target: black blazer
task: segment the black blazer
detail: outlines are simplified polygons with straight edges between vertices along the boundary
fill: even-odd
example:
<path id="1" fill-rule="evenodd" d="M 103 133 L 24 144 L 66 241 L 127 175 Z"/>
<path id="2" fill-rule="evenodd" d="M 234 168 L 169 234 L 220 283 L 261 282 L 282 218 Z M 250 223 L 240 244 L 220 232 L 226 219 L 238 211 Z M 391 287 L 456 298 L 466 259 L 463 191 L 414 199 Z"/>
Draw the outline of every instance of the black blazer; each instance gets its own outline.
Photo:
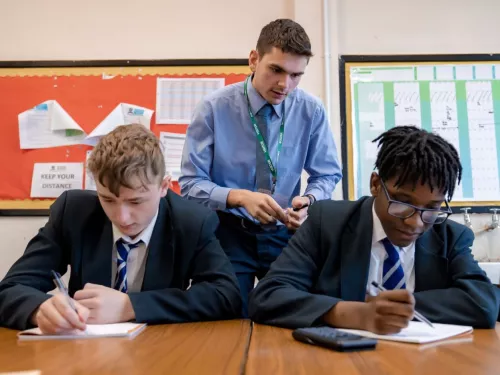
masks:
<path id="1" fill-rule="evenodd" d="M 135 312 L 137 322 L 166 323 L 226 319 L 238 317 L 241 311 L 241 299 L 237 282 L 231 265 L 214 234 L 219 222 L 216 214 L 201 205 L 186 200 L 170 191 L 160 202 L 159 212 L 149 245 L 144 278 L 141 292 L 128 293 Z M 30 318 L 35 309 L 51 296 L 45 293 L 55 288 L 50 273 L 52 269 L 64 274 L 71 265 L 69 288 L 70 295 L 83 288 L 86 283 L 93 283 L 111 287 L 112 257 L 113 242 L 112 225 L 102 209 L 95 192 L 74 190 L 63 193 L 52 205 L 48 222 L 29 243 L 23 256 L 13 265 L 0 285 L 0 324 L 11 328 L 24 329 L 30 326 Z M 188 290 L 190 279 L 193 283 Z"/>
<path id="2" fill-rule="evenodd" d="M 321 324 L 321 317 L 341 300 L 352 301 L 364 301 L 370 262 L 373 225 L 372 209 L 373 198 L 364 197 L 357 201 L 320 201 L 310 208 L 309 217 L 297 232 L 267 273 L 250 295 L 249 308 L 250 317 L 257 322 L 293 328 Z M 415 251 L 415 289 L 416 309 L 433 322 L 469 325 L 477 327 L 494 327 L 498 312 L 498 305 L 495 295 L 495 288 L 473 258 L 470 248 L 474 240 L 473 231 L 448 219 L 444 224 L 435 225 L 417 240 Z"/>

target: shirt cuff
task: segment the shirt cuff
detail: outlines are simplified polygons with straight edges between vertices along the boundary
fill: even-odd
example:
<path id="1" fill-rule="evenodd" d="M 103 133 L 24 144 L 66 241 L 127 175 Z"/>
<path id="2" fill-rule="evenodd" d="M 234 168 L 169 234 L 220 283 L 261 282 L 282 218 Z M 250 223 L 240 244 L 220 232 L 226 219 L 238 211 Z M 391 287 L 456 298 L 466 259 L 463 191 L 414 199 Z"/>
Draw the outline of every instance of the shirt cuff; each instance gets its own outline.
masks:
<path id="1" fill-rule="evenodd" d="M 222 187 L 218 186 L 213 189 L 210 195 L 211 207 L 211 208 L 221 210 L 225 210 L 227 206 L 227 198 L 231 188 Z"/>
<path id="2" fill-rule="evenodd" d="M 307 194 L 313 195 L 316 201 L 322 200 L 324 199 L 328 199 L 330 198 L 325 198 L 323 193 L 321 189 L 315 188 L 313 187 L 311 188 L 307 187 L 303 195 L 309 195 Z"/>

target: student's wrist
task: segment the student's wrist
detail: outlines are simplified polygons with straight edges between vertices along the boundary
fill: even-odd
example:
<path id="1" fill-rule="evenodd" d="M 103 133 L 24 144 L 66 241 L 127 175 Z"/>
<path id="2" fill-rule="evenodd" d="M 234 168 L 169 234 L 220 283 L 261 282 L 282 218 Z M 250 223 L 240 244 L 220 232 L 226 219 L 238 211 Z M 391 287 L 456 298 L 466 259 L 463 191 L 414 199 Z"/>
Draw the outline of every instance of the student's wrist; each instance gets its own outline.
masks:
<path id="1" fill-rule="evenodd" d="M 309 206 L 312 206 L 316 201 L 316 199 L 314 195 L 310 194 L 306 194 L 301 197 L 304 197 L 309 199 Z"/>
<path id="2" fill-rule="evenodd" d="M 135 312 L 131 301 L 129 295 L 124 295 L 126 296 L 124 304 L 123 313 L 122 319 L 121 320 L 125 322 L 135 320 Z"/>
<path id="3" fill-rule="evenodd" d="M 364 329 L 364 319 L 366 307 L 366 303 L 362 302 L 343 301 L 339 301 L 336 305 L 329 310 L 323 317 L 324 322 L 331 326 L 341 328 Z"/>
<path id="4" fill-rule="evenodd" d="M 227 197 L 227 207 L 232 208 L 240 207 L 243 205 L 244 197 L 246 193 L 246 190 L 240 189 L 231 189 Z"/>
<path id="5" fill-rule="evenodd" d="M 30 317 L 30 323 L 34 326 L 38 327 L 38 314 L 40 307 L 37 307 L 33 312 Z"/>

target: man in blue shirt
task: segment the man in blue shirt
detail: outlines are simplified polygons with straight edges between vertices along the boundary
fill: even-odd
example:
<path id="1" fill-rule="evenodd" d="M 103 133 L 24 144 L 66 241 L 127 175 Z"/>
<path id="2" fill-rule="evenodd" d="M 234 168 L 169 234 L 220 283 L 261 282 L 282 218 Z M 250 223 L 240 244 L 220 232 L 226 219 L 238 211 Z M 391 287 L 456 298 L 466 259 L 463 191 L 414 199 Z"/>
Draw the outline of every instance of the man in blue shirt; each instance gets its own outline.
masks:
<path id="1" fill-rule="evenodd" d="M 292 20 L 278 19 L 265 26 L 262 30 L 255 49 L 250 52 L 249 63 L 252 74 L 243 82 L 227 86 L 204 98 L 198 106 L 188 129 L 182 161 L 182 172 L 179 180 L 182 195 L 218 211 L 220 223 L 217 235 L 232 263 L 240 284 L 245 316 L 248 295 L 254 284 L 255 277 L 263 277 L 292 234 L 307 218 L 307 208 L 317 200 L 329 199 L 341 176 L 336 147 L 324 108 L 319 100 L 297 87 L 312 54 L 310 41 L 304 29 Z M 303 169 L 310 174 L 304 196 L 300 196 L 300 180 Z"/>

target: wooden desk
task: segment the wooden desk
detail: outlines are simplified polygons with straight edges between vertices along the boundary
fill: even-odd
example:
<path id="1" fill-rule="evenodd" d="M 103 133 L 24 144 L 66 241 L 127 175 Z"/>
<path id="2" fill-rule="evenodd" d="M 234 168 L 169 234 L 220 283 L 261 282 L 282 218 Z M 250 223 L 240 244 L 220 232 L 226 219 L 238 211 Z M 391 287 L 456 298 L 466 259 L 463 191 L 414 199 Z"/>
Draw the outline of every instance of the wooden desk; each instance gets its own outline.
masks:
<path id="1" fill-rule="evenodd" d="M 246 351 L 250 337 L 250 321 L 246 320 L 227 321 L 150 326 L 134 339 L 112 338 L 52 341 L 17 342 L 16 331 L 0 328 L 0 372 L 28 370 L 42 370 L 42 375 L 49 374 L 209 374 L 221 374 L 236 375 L 242 372 Z"/>
<path id="2" fill-rule="evenodd" d="M 376 350 L 363 352 L 341 353 L 298 342 L 293 339 L 289 330 L 254 324 L 246 371 L 246 375 L 260 375 L 337 374 L 345 375 L 356 374 L 402 374 L 407 375 L 420 374 L 424 375 L 469 374 L 500 374 L 500 326 L 497 322 L 496 330 L 477 330 L 472 334 L 449 339 L 446 343 L 442 342 L 420 345 L 396 343 L 379 340 Z"/>

